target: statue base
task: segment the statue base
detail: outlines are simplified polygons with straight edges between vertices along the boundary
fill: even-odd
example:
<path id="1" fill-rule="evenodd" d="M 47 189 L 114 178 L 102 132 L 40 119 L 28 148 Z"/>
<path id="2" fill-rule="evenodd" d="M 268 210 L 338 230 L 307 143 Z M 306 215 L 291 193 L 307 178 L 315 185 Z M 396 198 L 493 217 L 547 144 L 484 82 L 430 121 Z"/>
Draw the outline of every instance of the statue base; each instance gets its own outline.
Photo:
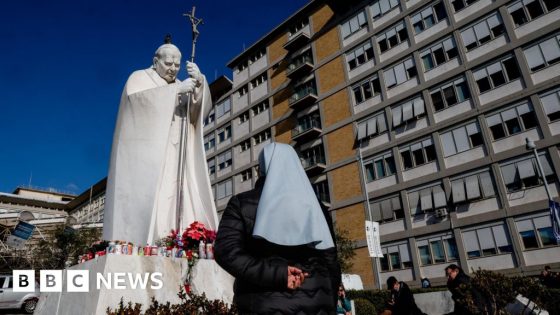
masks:
<path id="1" fill-rule="evenodd" d="M 142 304 L 143 311 L 151 304 L 151 297 L 162 303 L 181 303 L 177 293 L 183 285 L 188 271 L 188 264 L 187 259 L 149 256 L 108 255 L 73 266 L 63 271 L 62 292 L 42 292 L 34 314 L 66 314 L 70 315 L 79 314 L 106 314 L 107 308 L 116 309 L 122 298 L 125 304 L 129 302 Z M 216 264 L 214 260 L 201 260 L 197 261 L 192 272 L 191 283 L 192 291 L 200 295 L 203 291 L 209 300 L 219 299 L 229 304 L 233 302 L 233 277 Z M 68 282 L 68 274 L 72 270 L 89 272 L 89 292 L 69 292 Z M 141 282 L 130 281 L 129 277 L 148 279 Z M 79 284 L 85 282 L 80 278 L 74 278 L 75 282 Z M 160 274 L 153 279 L 155 273 Z"/>

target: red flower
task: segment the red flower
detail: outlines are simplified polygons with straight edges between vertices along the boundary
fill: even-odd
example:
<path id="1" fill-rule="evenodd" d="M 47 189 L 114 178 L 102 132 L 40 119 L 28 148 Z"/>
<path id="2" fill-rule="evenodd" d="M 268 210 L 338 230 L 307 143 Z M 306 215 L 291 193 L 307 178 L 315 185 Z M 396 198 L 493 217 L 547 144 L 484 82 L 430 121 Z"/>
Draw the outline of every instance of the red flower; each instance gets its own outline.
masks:
<path id="1" fill-rule="evenodd" d="M 186 283 L 185 282 L 184 287 L 186 294 L 190 294 L 191 292 L 191 288 L 190 284 Z"/>
<path id="2" fill-rule="evenodd" d="M 213 230 L 206 230 L 205 233 L 205 237 L 208 242 L 211 242 L 215 241 L 216 237 L 216 232 Z"/>
<path id="3" fill-rule="evenodd" d="M 188 250 L 186 251 L 187 259 L 191 260 L 193 257 L 193 255 L 192 250 Z"/>

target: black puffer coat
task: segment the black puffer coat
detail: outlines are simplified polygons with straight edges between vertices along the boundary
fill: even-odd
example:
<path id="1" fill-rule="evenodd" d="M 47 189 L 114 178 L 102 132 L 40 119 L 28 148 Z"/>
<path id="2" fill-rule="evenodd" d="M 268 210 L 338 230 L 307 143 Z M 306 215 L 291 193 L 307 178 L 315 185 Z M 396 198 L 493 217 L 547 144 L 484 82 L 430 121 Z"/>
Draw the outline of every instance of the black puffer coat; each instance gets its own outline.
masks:
<path id="1" fill-rule="evenodd" d="M 236 278 L 234 286 L 234 300 L 241 314 L 335 314 L 337 291 L 341 279 L 340 268 L 336 258 L 336 248 L 324 250 L 319 250 L 305 246 L 280 246 L 252 236 L 258 203 L 262 191 L 263 177 L 257 181 L 256 189 L 232 197 L 221 219 L 215 246 L 215 258 L 217 263 Z M 309 274 L 302 286 L 294 290 L 287 289 L 288 266 L 293 266 L 301 269 Z M 332 222 L 324 210 L 325 216 L 332 234 Z"/>

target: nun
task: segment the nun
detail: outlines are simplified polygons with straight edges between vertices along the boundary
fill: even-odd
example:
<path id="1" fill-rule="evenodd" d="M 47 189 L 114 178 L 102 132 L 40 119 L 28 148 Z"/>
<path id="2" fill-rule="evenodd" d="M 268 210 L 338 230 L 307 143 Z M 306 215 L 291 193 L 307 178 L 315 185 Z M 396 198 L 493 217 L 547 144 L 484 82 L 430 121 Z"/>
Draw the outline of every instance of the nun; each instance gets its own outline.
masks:
<path id="1" fill-rule="evenodd" d="M 338 286 L 341 281 L 340 267 L 337 261 L 337 255 L 332 224 L 329 213 L 320 204 L 301 164 L 299 157 L 290 145 L 278 143 L 270 143 L 264 147 L 259 156 L 259 177 L 253 190 L 236 195 L 231 198 L 220 221 L 215 247 L 215 258 L 218 264 L 235 278 L 234 289 L 234 301 L 240 314 L 335 314 L 336 308 Z"/>

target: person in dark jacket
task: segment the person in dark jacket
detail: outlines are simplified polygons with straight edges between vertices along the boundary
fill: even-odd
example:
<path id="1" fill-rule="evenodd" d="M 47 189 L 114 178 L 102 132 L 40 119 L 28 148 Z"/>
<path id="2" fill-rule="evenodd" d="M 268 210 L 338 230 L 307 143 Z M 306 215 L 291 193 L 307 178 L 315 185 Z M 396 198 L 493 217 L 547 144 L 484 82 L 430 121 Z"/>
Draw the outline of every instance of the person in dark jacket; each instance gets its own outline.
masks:
<path id="1" fill-rule="evenodd" d="M 235 277 L 234 290 L 234 301 L 240 314 L 335 314 L 337 298 L 337 291 L 341 278 L 330 215 L 320 205 L 297 155 L 291 145 L 272 143 L 265 146 L 259 157 L 260 176 L 253 190 L 233 196 L 230 200 L 220 221 L 215 244 L 215 259 L 220 266 Z"/>
<path id="2" fill-rule="evenodd" d="M 418 307 L 415 302 L 414 297 L 410 289 L 407 284 L 403 282 L 399 282 L 395 277 L 392 276 L 387 279 L 387 288 L 391 293 L 391 299 L 387 302 L 392 315 L 422 315 L 424 314 Z"/>
<path id="3" fill-rule="evenodd" d="M 454 314 L 459 315 L 463 315 L 478 314 L 482 312 L 492 314 L 492 307 L 488 300 L 484 298 L 480 291 L 475 288 L 471 285 L 471 279 L 460 267 L 455 264 L 451 264 L 445 268 L 446 276 L 448 277 L 447 286 L 449 291 L 451 292 L 454 303 Z M 468 310 L 465 299 L 467 291 L 472 297 L 475 310 Z"/>

